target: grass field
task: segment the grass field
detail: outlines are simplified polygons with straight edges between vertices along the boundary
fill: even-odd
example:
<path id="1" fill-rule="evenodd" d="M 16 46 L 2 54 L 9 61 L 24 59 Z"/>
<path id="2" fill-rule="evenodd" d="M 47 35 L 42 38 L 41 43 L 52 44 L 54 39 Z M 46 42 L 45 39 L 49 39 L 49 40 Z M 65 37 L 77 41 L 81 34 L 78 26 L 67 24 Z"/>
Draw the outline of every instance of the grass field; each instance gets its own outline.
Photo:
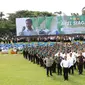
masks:
<path id="1" fill-rule="evenodd" d="M 38 65 L 32 63 L 27 60 L 26 60 L 21 56 L 23 55 L 14 55 L 4 54 L 0 54 L 0 85 L 85 85 L 85 71 L 83 75 L 78 75 L 78 73 L 79 72 L 75 71 L 75 75 L 74 76 L 72 75 L 69 76 L 69 81 L 65 81 L 63 80 L 63 76 L 58 76 L 57 74 L 53 74 L 53 77 L 48 77 L 46 76 L 46 72 L 44 68 L 43 68 Z"/>

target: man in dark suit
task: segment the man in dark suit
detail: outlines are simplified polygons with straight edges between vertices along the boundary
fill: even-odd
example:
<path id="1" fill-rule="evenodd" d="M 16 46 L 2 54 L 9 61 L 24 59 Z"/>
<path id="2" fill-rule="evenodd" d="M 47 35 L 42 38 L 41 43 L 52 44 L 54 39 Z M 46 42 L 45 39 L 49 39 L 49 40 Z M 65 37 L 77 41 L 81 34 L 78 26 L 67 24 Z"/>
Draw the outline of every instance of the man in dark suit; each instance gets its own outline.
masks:
<path id="1" fill-rule="evenodd" d="M 81 52 L 79 57 L 78 55 L 78 66 L 79 74 L 80 76 L 83 72 L 83 58 L 84 58 Z"/>
<path id="2" fill-rule="evenodd" d="M 58 75 L 62 75 L 62 66 L 61 68 L 60 64 L 62 60 L 62 58 L 60 54 L 61 53 L 59 53 L 56 59 L 57 67 Z"/>

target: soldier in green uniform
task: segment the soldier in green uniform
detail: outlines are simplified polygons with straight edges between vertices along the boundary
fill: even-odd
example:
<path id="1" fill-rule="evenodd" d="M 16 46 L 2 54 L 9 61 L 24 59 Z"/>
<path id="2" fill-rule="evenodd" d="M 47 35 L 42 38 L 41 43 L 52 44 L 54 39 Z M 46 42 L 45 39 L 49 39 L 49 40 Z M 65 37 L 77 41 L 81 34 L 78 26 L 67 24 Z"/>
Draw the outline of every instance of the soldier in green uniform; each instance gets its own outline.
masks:
<path id="1" fill-rule="evenodd" d="M 23 56 L 25 59 L 25 47 L 23 50 Z"/>

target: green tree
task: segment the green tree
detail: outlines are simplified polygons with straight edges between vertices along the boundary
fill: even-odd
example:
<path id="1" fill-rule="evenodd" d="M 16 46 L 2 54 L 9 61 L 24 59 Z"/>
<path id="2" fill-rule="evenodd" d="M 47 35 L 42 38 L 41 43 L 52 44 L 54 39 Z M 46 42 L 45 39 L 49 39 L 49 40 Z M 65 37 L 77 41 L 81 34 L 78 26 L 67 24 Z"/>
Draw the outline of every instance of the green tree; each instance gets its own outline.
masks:
<path id="1" fill-rule="evenodd" d="M 0 18 L 2 21 L 3 16 L 6 16 L 2 13 L 4 12 L 0 12 Z"/>
<path id="2" fill-rule="evenodd" d="M 11 21 L 13 21 L 11 22 L 15 24 L 15 19 L 18 18 L 28 17 L 32 17 L 45 16 L 52 16 L 53 14 L 48 12 L 44 12 L 34 11 L 22 10 L 20 11 L 15 12 L 17 13 L 10 13 L 8 19 Z"/>
<path id="3" fill-rule="evenodd" d="M 8 13 L 9 16 L 8 19 L 4 19 L 3 17 L 4 15 L 2 11 L 0 14 L 0 20 L 1 18 L 0 25 L 0 30 L 8 30 L 6 31 L 10 30 L 8 31 L 12 30 L 10 31 L 15 30 L 17 29 L 15 29 L 16 27 L 16 18 L 30 17 L 34 17 L 43 16 L 52 16 L 54 14 L 47 12 L 43 12 L 35 11 L 21 10 L 19 11 L 14 12 L 16 13 Z"/>

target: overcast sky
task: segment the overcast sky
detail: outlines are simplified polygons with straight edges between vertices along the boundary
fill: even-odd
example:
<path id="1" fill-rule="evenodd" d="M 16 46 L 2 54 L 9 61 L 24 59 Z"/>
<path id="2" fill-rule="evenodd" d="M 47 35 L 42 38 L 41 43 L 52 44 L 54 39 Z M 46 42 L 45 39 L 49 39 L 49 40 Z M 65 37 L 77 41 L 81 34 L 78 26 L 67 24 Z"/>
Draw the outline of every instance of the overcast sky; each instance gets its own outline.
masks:
<path id="1" fill-rule="evenodd" d="M 68 15 L 71 13 L 75 13 L 73 12 L 81 14 L 81 11 L 82 9 L 85 5 L 85 0 L 0 0 L 0 11 L 1 11 L 5 13 L 10 13 L 20 10 L 25 10 L 40 11 L 46 11 L 54 13 L 56 11 L 61 11 Z"/>

